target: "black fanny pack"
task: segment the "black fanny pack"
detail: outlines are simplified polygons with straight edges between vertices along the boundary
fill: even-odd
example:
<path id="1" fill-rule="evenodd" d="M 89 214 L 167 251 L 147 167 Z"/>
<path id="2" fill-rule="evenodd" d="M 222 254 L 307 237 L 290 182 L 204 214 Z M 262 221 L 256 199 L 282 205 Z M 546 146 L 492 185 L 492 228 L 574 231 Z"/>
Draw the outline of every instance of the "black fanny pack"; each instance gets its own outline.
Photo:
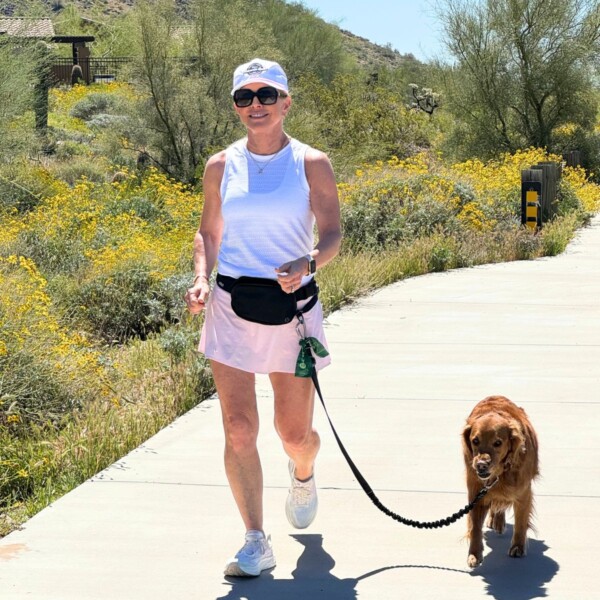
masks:
<path id="1" fill-rule="evenodd" d="M 240 317 L 249 321 L 267 325 L 281 325 L 291 322 L 296 315 L 307 312 L 313 308 L 318 299 L 318 286 L 314 280 L 294 292 L 289 294 L 283 291 L 277 281 L 269 279 L 249 277 L 234 278 L 217 274 L 216 282 L 219 287 L 231 294 L 231 305 L 234 312 Z M 301 309 L 297 309 L 297 302 L 306 299 L 312 296 L 311 300 Z"/>

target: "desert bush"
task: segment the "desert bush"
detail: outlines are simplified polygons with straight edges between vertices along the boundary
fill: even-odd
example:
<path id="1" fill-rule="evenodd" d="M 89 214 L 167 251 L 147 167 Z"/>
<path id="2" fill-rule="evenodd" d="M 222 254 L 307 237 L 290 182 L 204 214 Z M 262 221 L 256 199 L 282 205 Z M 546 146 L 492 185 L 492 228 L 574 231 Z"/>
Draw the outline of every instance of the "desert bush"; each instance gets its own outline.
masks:
<path id="1" fill-rule="evenodd" d="M 49 197 L 59 192 L 63 186 L 54 180 L 47 170 L 30 164 L 22 158 L 0 166 L 0 210 L 16 209 L 20 214 L 34 209 L 42 199 Z"/>
<path id="2" fill-rule="evenodd" d="M 107 166 L 105 162 L 83 157 L 79 157 L 64 163 L 59 163 L 54 166 L 53 170 L 56 177 L 64 181 L 71 186 L 75 186 L 80 180 L 85 180 L 97 183 L 101 183 L 106 181 Z"/>
<path id="3" fill-rule="evenodd" d="M 159 284 L 156 293 L 156 302 L 160 307 L 160 312 L 165 323 L 176 323 L 181 321 L 186 311 L 186 306 L 183 299 L 186 291 L 190 287 L 190 283 L 193 279 L 193 271 L 184 271 L 162 279 Z"/>
<path id="4" fill-rule="evenodd" d="M 119 108 L 119 100 L 117 95 L 99 92 L 88 94 L 80 100 L 70 109 L 69 114 L 74 117 L 87 121 L 93 117 L 101 113 L 109 113 Z"/>
<path id="5" fill-rule="evenodd" d="M 135 336 L 145 339 L 148 334 L 159 329 L 165 322 L 164 313 L 159 306 L 153 305 L 156 295 L 157 282 L 151 275 L 146 265 L 132 265 L 127 268 L 94 277 L 83 283 L 76 289 L 73 297 L 67 299 L 67 307 L 80 307 L 80 313 L 88 329 L 109 343 L 119 343 Z"/>
<path id="6" fill-rule="evenodd" d="M 569 181 L 564 179 L 560 179 L 557 198 L 556 211 L 558 216 L 564 216 L 570 213 L 577 212 L 583 212 L 584 210 L 582 201 L 578 196 L 574 188 Z"/>
<path id="7" fill-rule="evenodd" d="M 48 236 L 38 229 L 29 230 L 23 229 L 11 247 L 11 251 L 32 259 L 34 263 L 48 275 L 64 273 L 73 275 L 88 261 L 85 255 L 86 246 L 80 236 L 76 234 L 71 236 L 67 230 L 63 231 L 64 235 Z"/>
<path id="8" fill-rule="evenodd" d="M 458 263 L 458 253 L 459 243 L 457 239 L 442 233 L 431 235 L 431 247 L 429 251 L 429 259 L 428 270 L 434 272 L 439 272 L 451 269 L 456 267 Z"/>
<path id="9" fill-rule="evenodd" d="M 179 323 L 164 330 L 158 338 L 158 342 L 161 348 L 170 358 L 174 364 L 180 364 L 186 360 L 193 354 L 197 347 L 198 343 L 198 330 L 202 320 L 201 318 L 200 321 L 196 321 L 191 324 Z"/>
<path id="10" fill-rule="evenodd" d="M 180 321 L 184 308 L 183 297 L 193 275 L 188 272 L 161 279 L 152 273 L 148 264 L 141 263 L 119 264 L 113 271 L 99 274 L 66 292 L 61 294 L 61 304 L 67 313 L 79 315 L 87 330 L 111 344 L 124 342 L 131 338 L 145 339 L 152 333 L 161 331 L 170 324 Z"/>
<path id="11" fill-rule="evenodd" d="M 154 198 L 148 195 L 133 195 L 122 198 L 115 198 L 114 202 L 110 203 L 105 210 L 105 215 L 115 217 L 119 215 L 126 214 L 133 215 L 147 222 L 165 223 L 171 219 L 169 213 L 159 199 Z"/>
<path id="12" fill-rule="evenodd" d="M 99 355 L 84 337 L 79 334 L 70 332 L 61 325 L 59 317 L 47 292 L 47 282 L 30 259 L 12 255 L 0 260 L 0 425 L 12 427 L 17 433 L 30 422 L 43 424 L 49 421 L 56 424 L 62 417 L 94 398 L 107 392 L 105 385 L 98 382 L 106 376 L 99 362 Z"/>
<path id="13" fill-rule="evenodd" d="M 406 218 L 402 211 L 404 203 L 401 195 L 401 185 L 393 188 L 386 188 L 383 183 L 363 187 L 353 196 L 348 195 L 347 200 L 341 204 L 341 218 L 343 234 L 344 247 L 355 251 L 374 249 L 394 245 L 406 238 L 405 224 Z"/>
<path id="14" fill-rule="evenodd" d="M 574 212 L 558 218 L 544 225 L 541 235 L 541 242 L 543 249 L 544 256 L 554 256 L 563 252 L 573 237 L 576 230 L 582 223 L 584 219 L 582 213 Z"/>
<path id="15" fill-rule="evenodd" d="M 89 145 L 73 140 L 61 140 L 55 147 L 55 156 L 58 161 L 63 161 L 69 160 L 76 156 L 90 156 L 91 153 Z"/>
<path id="16" fill-rule="evenodd" d="M 94 115 L 87 120 L 87 124 L 91 129 L 96 128 L 101 129 L 114 128 L 112 129 L 122 128 L 127 124 L 128 120 L 127 116 L 123 115 L 116 115 L 104 113 L 99 113 Z"/>
<path id="17" fill-rule="evenodd" d="M 521 229 L 514 239 L 514 254 L 513 258 L 516 260 L 529 260 L 538 257 L 542 254 L 542 249 L 541 238 L 533 232 Z"/>
<path id="18" fill-rule="evenodd" d="M 338 174 L 345 178 L 355 169 L 357 164 L 386 160 L 394 156 L 405 158 L 422 149 L 430 146 L 435 127 L 427 118 L 408 109 L 402 95 L 381 86 L 367 86 L 361 74 L 351 75 L 337 75 L 330 84 L 325 84 L 315 76 L 305 75 L 294 84 L 293 95 L 297 99 L 298 111 L 293 107 L 286 119 L 286 127 L 292 135 L 328 153 Z"/>
<path id="19" fill-rule="evenodd" d="M 563 170 L 563 174 L 561 182 L 561 194 L 575 193 L 583 210 L 588 213 L 594 213 L 600 211 L 600 186 L 594 183 L 594 176 L 588 173 L 584 169 L 579 167 L 573 168 L 568 167 Z M 573 203 L 573 200 L 567 199 L 567 202 Z"/>

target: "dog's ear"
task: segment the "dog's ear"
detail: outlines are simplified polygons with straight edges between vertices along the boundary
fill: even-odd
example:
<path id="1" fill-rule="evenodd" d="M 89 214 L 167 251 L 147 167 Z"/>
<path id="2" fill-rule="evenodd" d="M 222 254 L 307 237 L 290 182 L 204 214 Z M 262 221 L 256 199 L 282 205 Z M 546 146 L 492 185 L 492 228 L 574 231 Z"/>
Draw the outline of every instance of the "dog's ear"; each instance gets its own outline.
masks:
<path id="1" fill-rule="evenodd" d="M 473 452 L 470 440 L 471 433 L 472 429 L 471 425 L 467 424 L 464 428 L 462 434 L 463 447 L 465 451 L 471 456 L 473 456 Z"/>
<path id="2" fill-rule="evenodd" d="M 526 442 L 525 435 L 521 423 L 515 419 L 510 419 L 509 424 L 511 447 L 510 453 L 511 455 L 512 463 L 519 462 L 527 450 L 525 442 Z"/>

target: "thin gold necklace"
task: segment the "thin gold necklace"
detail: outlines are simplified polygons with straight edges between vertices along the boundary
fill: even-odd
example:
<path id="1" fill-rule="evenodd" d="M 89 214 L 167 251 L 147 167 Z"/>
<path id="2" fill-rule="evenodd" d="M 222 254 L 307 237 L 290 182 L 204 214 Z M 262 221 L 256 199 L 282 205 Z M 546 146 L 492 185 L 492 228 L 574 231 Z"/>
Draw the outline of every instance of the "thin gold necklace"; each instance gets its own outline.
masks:
<path id="1" fill-rule="evenodd" d="M 289 136 L 286 136 L 281 146 L 278 151 L 271 156 L 267 161 L 262 162 L 255 159 L 252 152 L 248 148 L 246 143 L 246 152 L 251 160 L 256 165 L 259 176 L 262 174 L 264 170 L 278 155 L 288 144 L 290 140 Z"/>

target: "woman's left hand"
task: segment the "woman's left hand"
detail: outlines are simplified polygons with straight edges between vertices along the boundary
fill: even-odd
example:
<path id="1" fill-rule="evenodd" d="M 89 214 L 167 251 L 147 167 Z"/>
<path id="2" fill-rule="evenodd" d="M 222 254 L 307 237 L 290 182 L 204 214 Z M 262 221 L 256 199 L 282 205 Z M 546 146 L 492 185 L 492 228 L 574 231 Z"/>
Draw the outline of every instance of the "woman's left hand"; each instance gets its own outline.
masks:
<path id="1" fill-rule="evenodd" d="M 275 269 L 279 283 L 283 291 L 287 293 L 293 293 L 301 287 L 302 283 L 302 278 L 307 274 L 308 268 L 308 261 L 306 257 L 302 257 L 290 262 L 286 263 Z"/>

